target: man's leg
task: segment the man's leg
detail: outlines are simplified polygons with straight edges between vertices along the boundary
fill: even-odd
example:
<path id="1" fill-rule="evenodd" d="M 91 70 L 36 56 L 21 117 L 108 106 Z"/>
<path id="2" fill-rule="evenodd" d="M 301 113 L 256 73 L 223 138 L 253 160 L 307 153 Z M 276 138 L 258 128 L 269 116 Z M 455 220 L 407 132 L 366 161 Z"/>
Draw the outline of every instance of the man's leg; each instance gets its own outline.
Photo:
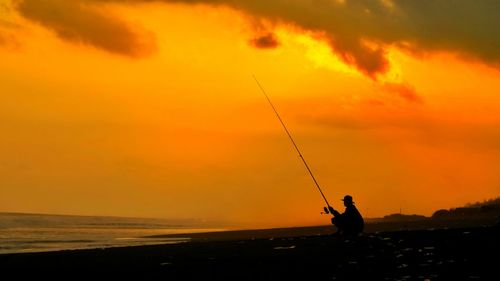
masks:
<path id="1" fill-rule="evenodd" d="M 342 233 L 342 223 L 340 217 L 334 217 L 331 219 L 331 223 L 337 228 L 337 232 L 335 233 Z"/>

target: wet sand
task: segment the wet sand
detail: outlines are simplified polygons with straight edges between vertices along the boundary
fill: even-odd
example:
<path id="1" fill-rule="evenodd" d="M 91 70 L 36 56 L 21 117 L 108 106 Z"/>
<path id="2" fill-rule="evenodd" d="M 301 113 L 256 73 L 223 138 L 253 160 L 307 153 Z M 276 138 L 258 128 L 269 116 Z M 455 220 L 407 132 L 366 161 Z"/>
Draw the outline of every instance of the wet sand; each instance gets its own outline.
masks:
<path id="1" fill-rule="evenodd" d="M 109 276 L 114 279 L 134 277 L 139 280 L 297 280 L 500 280 L 499 268 L 500 262 L 500 232 L 498 227 L 475 227 L 451 229 L 396 231 L 368 233 L 356 238 L 343 238 L 320 232 L 332 229 L 318 227 L 281 230 L 251 231 L 229 234 L 199 234 L 191 242 L 181 244 L 66 251 L 42 253 L 0 255 L 0 271 L 4 277 L 13 275 L 18 280 L 24 275 L 72 280 L 76 278 Z"/>

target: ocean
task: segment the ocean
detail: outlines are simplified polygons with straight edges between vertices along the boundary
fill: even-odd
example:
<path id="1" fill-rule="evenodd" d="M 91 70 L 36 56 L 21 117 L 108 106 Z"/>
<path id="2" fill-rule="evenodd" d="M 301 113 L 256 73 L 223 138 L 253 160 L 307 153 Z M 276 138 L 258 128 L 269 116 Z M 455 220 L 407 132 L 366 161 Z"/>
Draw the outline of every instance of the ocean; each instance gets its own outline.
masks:
<path id="1" fill-rule="evenodd" d="M 109 217 L 76 216 L 8 213 L 0 213 L 0 254 L 11 253 L 38 252 L 77 249 L 102 248 L 125 246 L 168 244 L 188 242 L 189 238 L 145 238 L 145 236 L 164 234 L 189 233 L 219 231 L 224 229 L 204 227 L 202 223 L 195 221 L 179 221 L 155 219 Z"/>

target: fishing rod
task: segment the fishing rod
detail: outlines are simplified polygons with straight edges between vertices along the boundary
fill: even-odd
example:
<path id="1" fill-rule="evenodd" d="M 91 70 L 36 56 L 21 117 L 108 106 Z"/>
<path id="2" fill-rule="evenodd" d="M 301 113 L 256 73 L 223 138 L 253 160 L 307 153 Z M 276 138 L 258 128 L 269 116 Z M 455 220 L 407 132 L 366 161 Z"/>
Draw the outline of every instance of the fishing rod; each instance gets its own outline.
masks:
<path id="1" fill-rule="evenodd" d="M 298 147 L 291 134 L 287 128 L 284 122 L 280 116 L 277 110 L 271 101 L 269 97 L 264 89 L 254 74 L 253 77 L 255 80 L 258 86 L 266 98 L 273 110 L 280 122 L 285 131 L 292 143 L 299 156 L 313 180 L 322 197 L 327 205 L 328 206 L 323 208 L 326 214 L 331 213 L 333 214 L 333 209 L 330 205 L 320 186 L 310 168 Z"/>

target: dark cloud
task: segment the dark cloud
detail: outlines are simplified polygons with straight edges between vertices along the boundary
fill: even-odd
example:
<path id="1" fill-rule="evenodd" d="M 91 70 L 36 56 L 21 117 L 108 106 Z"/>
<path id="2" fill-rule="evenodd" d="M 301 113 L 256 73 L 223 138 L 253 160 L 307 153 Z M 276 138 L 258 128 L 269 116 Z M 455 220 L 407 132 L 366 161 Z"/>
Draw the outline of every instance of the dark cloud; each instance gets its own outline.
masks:
<path id="1" fill-rule="evenodd" d="M 271 32 L 264 35 L 261 35 L 254 38 L 249 41 L 250 45 L 260 49 L 272 49 L 277 48 L 280 44 L 278 39 L 275 34 Z"/>
<path id="2" fill-rule="evenodd" d="M 357 67 L 360 71 L 372 77 L 389 70 L 389 63 L 384 49 L 389 45 L 399 45 L 403 43 L 413 51 L 425 52 L 432 51 L 450 51 L 481 60 L 486 63 L 498 67 L 500 63 L 500 21 L 500 1 L 494 0 L 418 0 L 346 0 L 342 1 L 328 0 L 272 0 L 163 0 L 163 2 L 180 2 L 189 4 L 202 3 L 213 5 L 226 5 L 243 11 L 248 14 L 277 22 L 283 22 L 295 25 L 306 30 L 322 33 L 332 48 L 346 62 Z M 128 2 L 149 0 L 122 0 Z"/>
<path id="3" fill-rule="evenodd" d="M 93 46 L 110 52 L 133 57 L 139 57 L 148 55 L 154 51 L 156 47 L 154 36 L 150 33 L 136 26 L 132 26 L 121 19 L 94 5 L 88 5 L 93 1 L 79 0 L 22 0 L 17 2 L 17 9 L 21 15 L 53 31 L 62 39 L 73 42 Z"/>
<path id="4" fill-rule="evenodd" d="M 114 52 L 134 55 L 151 49 L 151 41 L 145 40 L 143 36 L 119 19 L 100 12 L 95 7 L 104 2 L 127 3 L 140 3 L 155 2 L 211 5 L 216 7 L 222 5 L 239 10 L 252 17 L 278 23 L 292 24 L 297 28 L 318 33 L 345 62 L 352 65 L 374 79 L 378 74 L 386 72 L 390 67 L 386 53 L 386 48 L 391 45 L 404 46 L 412 51 L 426 52 L 437 51 L 450 51 L 480 60 L 494 66 L 500 66 L 500 18 L 497 13 L 500 9 L 500 1 L 494 0 L 355 0 L 335 1 L 331 0 L 148 0 L 20 0 L 19 11 L 25 16 L 55 31 L 61 38 L 88 44 Z M 272 41 L 261 38 L 264 44 Z"/>

